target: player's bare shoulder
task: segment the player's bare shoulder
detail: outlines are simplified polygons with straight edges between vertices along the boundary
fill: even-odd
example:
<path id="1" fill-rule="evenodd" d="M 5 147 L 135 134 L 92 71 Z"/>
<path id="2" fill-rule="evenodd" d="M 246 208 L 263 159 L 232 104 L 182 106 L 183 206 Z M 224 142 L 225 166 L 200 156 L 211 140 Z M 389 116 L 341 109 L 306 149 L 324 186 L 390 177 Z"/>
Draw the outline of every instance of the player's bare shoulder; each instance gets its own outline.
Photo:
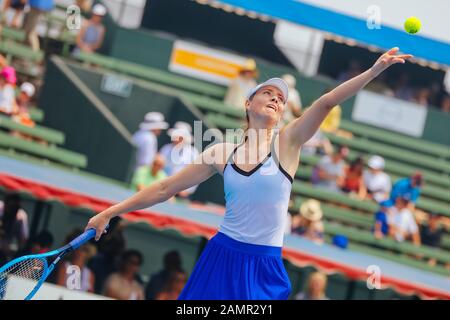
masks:
<path id="1" fill-rule="evenodd" d="M 230 156 L 237 145 L 238 144 L 226 142 L 222 142 L 213 145 L 206 148 L 202 155 L 202 162 L 213 166 L 218 173 L 222 174 L 225 166 Z"/>

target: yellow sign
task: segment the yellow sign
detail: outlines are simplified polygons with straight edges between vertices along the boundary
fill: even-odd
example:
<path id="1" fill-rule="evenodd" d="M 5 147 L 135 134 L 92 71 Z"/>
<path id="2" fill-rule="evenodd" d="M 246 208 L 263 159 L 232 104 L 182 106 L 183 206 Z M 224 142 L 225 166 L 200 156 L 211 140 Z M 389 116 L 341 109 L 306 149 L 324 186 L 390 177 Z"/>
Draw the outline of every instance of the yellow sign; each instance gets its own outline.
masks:
<path id="1" fill-rule="evenodd" d="M 245 68 L 255 68 L 256 66 L 253 60 L 236 55 L 183 41 L 175 41 L 169 66 L 169 70 L 187 75 L 193 77 L 213 82 L 224 85 L 228 85 L 230 81 L 236 77 L 241 69 Z"/>

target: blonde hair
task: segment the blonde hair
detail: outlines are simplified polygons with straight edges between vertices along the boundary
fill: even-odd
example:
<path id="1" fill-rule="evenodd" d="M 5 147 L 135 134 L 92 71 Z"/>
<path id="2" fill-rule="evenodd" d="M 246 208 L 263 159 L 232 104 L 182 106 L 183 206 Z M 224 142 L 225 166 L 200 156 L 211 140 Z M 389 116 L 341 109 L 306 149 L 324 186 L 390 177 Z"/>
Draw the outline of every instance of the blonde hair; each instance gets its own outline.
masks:
<path id="1" fill-rule="evenodd" d="M 327 275 L 319 271 L 317 271 L 312 273 L 311 273 L 308 279 L 308 281 L 307 290 L 309 291 L 311 287 L 312 282 L 317 279 L 323 283 L 323 290 L 324 292 L 327 284 Z"/>

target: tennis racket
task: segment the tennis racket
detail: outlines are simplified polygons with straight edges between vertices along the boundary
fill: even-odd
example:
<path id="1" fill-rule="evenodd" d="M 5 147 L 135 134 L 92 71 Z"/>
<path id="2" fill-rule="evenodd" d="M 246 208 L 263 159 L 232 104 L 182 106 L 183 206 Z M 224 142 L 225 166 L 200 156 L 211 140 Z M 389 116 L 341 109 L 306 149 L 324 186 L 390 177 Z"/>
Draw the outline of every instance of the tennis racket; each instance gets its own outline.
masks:
<path id="1" fill-rule="evenodd" d="M 0 300 L 6 300 L 11 298 L 19 300 L 23 299 L 28 300 L 32 299 L 43 283 L 54 269 L 57 263 L 68 253 L 75 250 L 94 237 L 96 233 L 95 229 L 88 229 L 85 232 L 63 247 L 43 254 L 28 255 L 17 258 L 9 262 L 0 268 Z M 50 259 L 56 256 L 55 260 Z"/>

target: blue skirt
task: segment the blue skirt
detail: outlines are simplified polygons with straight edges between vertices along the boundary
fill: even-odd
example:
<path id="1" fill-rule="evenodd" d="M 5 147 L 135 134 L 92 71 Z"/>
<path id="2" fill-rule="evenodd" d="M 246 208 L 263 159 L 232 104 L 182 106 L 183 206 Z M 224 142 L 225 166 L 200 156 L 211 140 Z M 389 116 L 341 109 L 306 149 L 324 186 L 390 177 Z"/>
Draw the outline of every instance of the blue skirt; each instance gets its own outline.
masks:
<path id="1" fill-rule="evenodd" d="M 235 240 L 219 232 L 208 242 L 197 263 L 188 281 L 178 299 L 183 300 L 286 300 L 291 292 L 291 285 L 281 258 L 281 247 L 277 247 L 249 244 Z"/>

